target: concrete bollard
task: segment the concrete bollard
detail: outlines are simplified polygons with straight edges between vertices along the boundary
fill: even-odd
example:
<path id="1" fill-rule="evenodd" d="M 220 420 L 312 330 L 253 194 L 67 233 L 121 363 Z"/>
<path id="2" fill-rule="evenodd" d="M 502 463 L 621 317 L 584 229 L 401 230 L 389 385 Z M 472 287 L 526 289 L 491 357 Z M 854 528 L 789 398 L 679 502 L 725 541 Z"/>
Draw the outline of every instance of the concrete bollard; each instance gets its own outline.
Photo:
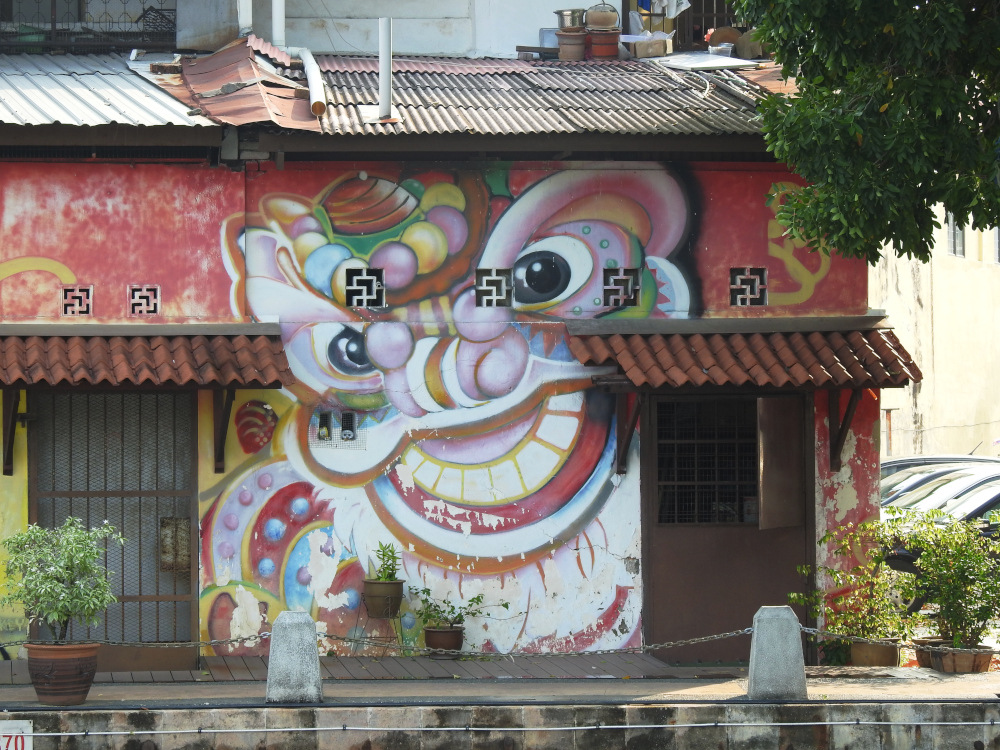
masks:
<path id="1" fill-rule="evenodd" d="M 789 606 L 766 606 L 760 608 L 754 617 L 749 668 L 748 697 L 753 700 L 803 700 L 807 698 L 805 670 L 801 631 L 797 616 Z"/>
<path id="2" fill-rule="evenodd" d="M 266 693 L 266 703 L 323 703 L 323 695 L 315 623 L 308 613 L 301 611 L 283 611 L 278 616 L 272 629 Z"/>

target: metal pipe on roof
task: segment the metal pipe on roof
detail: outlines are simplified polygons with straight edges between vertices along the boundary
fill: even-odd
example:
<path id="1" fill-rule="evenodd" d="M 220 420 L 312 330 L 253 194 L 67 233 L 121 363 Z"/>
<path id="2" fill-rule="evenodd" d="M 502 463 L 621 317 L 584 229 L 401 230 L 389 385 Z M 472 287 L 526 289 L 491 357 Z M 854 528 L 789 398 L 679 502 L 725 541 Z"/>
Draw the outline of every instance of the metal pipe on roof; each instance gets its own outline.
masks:
<path id="1" fill-rule="evenodd" d="M 240 38 L 246 37 L 253 33 L 252 10 L 252 0 L 237 0 L 237 14 Z"/>
<path id="2" fill-rule="evenodd" d="M 304 47 L 286 47 L 286 51 L 292 59 L 299 59 L 303 62 L 303 66 L 309 91 L 310 109 L 314 115 L 319 116 L 325 113 L 328 105 L 321 71 L 309 49 Z"/>
<path id="3" fill-rule="evenodd" d="M 392 18 L 379 17 L 379 120 L 391 119 L 392 101 Z"/>
<path id="4" fill-rule="evenodd" d="M 286 44 L 285 29 L 285 0 L 272 0 L 272 44 L 280 49 L 284 48 Z"/>

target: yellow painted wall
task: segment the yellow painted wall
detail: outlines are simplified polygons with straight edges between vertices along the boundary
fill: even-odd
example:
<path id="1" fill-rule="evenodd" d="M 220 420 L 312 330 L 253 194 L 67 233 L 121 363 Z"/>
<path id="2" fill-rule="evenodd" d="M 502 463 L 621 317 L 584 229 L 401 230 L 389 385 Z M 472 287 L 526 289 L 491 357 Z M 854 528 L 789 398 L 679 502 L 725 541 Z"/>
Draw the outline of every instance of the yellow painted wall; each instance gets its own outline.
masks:
<path id="1" fill-rule="evenodd" d="M 897 258 L 884 258 L 869 271 L 869 307 L 885 309 L 901 343 L 908 350 L 923 373 L 923 382 L 900 389 L 883 389 L 881 456 L 891 455 L 899 456 L 946 453 L 1000 456 L 1000 400 L 996 395 L 996 378 L 1000 368 L 1000 294 L 1000 265 L 996 261 L 996 229 L 983 232 L 965 229 L 965 258 L 949 255 L 943 209 L 937 213 L 942 227 L 935 234 L 936 243 L 929 263 Z M 892 435 L 887 434 L 886 408 L 891 410 Z"/>
<path id="2" fill-rule="evenodd" d="M 15 432 L 14 455 L 14 476 L 0 476 L 0 541 L 26 528 L 28 521 L 26 430 L 19 426 Z M 15 640 L 27 635 L 27 622 L 20 608 L 0 608 L 0 642 Z M 5 582 L 2 563 L 0 564 L 0 588 Z M 0 546 L 0 563 L 6 559 L 6 555 Z M 23 392 L 19 411 L 25 410 Z"/>

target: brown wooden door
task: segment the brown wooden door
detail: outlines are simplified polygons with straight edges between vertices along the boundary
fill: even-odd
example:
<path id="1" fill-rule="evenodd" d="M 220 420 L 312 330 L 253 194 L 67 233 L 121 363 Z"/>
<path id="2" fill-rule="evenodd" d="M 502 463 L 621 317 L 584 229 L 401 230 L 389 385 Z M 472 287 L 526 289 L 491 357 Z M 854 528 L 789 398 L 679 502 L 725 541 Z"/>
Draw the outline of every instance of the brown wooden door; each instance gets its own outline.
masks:
<path id="1" fill-rule="evenodd" d="M 797 397 L 777 399 L 651 399 L 643 418 L 642 460 L 644 608 L 644 642 L 651 644 L 727 632 L 751 626 L 754 614 L 760 606 L 787 604 L 787 593 L 802 590 L 803 583 L 795 567 L 807 563 L 812 536 L 806 532 L 809 513 L 805 513 L 805 455 L 804 401 Z M 745 636 L 657 652 L 655 656 L 673 663 L 747 661 L 751 639 Z M 761 529 L 761 518 L 779 519 L 777 528 Z M 800 465 L 789 467 L 788 456 Z M 798 470 L 799 479 L 787 475 Z M 776 456 L 774 448 L 786 448 Z"/>
<path id="2" fill-rule="evenodd" d="M 195 392 L 124 392 L 113 393 L 37 392 L 29 394 L 29 506 L 31 521 L 48 528 L 60 526 L 68 516 L 76 516 L 92 527 L 107 520 L 127 538 L 124 547 L 111 545 L 105 555 L 105 564 L 111 572 L 112 590 L 118 599 L 95 626 L 72 623 L 69 638 L 146 643 L 191 642 L 198 633 L 197 584 L 197 540 Z M 197 649 L 103 646 L 98 658 L 98 671 L 195 669 Z M 51 637 L 45 628 L 34 628 L 35 637 Z"/>

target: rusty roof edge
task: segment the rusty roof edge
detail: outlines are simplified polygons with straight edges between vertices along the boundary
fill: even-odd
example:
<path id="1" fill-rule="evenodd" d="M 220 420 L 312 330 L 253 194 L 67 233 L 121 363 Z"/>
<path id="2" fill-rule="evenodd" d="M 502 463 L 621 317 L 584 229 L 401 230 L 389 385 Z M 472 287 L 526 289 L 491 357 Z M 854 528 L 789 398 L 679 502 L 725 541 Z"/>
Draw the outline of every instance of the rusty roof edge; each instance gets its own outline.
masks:
<path id="1" fill-rule="evenodd" d="M 708 334 L 821 332 L 863 330 L 892 327 L 884 323 L 887 316 L 884 310 L 869 310 L 865 315 L 853 316 L 735 318 L 649 319 L 604 319 L 570 320 L 565 321 L 568 333 L 572 336 L 587 336 L 677 334 Z"/>
<path id="2" fill-rule="evenodd" d="M 0 323 L 0 337 L 70 337 L 74 336 L 89 337 L 129 337 L 182 336 L 186 337 L 203 336 L 258 336 L 277 337 L 281 335 L 281 326 L 277 323 L 241 322 L 207 323 L 126 324 L 106 323 Z"/>

